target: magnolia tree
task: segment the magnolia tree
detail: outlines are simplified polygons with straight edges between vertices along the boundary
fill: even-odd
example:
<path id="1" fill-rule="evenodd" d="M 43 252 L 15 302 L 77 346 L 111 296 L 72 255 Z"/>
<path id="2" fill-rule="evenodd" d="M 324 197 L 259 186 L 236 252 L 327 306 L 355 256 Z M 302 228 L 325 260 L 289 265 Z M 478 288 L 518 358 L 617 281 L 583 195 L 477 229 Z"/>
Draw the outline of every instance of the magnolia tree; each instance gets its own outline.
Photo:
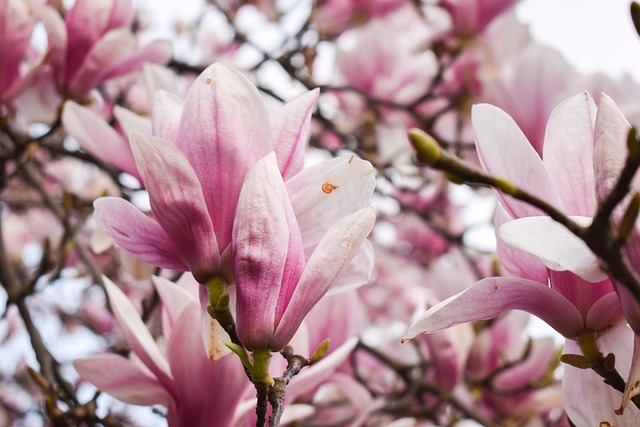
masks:
<path id="1" fill-rule="evenodd" d="M 640 142 L 631 124 L 640 122 L 640 87 L 631 79 L 579 74 L 553 49 L 535 42 L 513 12 L 515 0 L 378 0 L 134 2 L 130 0 L 0 0 L 0 273 L 2 312 L 0 323 L 0 425 L 31 426 L 428 426 L 637 426 L 640 422 L 640 224 Z M 558 332 L 540 333 L 531 324 L 532 314 Z M 640 32 L 640 5 L 633 3 L 630 15 Z"/>

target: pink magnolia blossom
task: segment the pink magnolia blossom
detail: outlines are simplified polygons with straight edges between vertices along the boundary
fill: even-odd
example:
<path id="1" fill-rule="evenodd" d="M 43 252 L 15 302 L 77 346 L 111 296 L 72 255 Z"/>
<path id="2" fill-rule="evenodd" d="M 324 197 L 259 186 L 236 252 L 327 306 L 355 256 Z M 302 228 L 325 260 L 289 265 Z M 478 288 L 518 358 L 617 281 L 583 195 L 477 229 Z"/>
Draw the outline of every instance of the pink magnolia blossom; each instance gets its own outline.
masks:
<path id="1" fill-rule="evenodd" d="M 133 5 L 131 0 L 76 0 L 63 21 L 57 11 L 49 6 L 43 8 L 41 15 L 47 32 L 49 47 L 48 61 L 54 70 L 56 83 L 60 91 L 72 98 L 84 98 L 90 90 L 104 81 L 140 70 L 144 62 L 165 63 L 171 58 L 171 47 L 168 41 L 154 41 L 138 49 L 136 39 L 130 28 L 133 17 Z"/>
<path id="2" fill-rule="evenodd" d="M 495 17 L 509 9 L 515 4 L 515 0 L 442 0 L 442 6 L 451 14 L 452 24 L 452 34 L 464 37 L 472 37 L 480 34 Z"/>
<path id="3" fill-rule="evenodd" d="M 289 342 L 307 313 L 329 289 L 346 269 L 373 226 L 375 215 L 372 208 L 364 208 L 372 193 L 374 184 L 373 169 L 369 163 L 355 158 L 339 159 L 342 167 L 333 172 L 331 179 L 319 180 L 308 169 L 291 179 L 286 186 L 279 172 L 275 154 L 271 153 L 256 164 L 247 177 L 240 196 L 233 232 L 234 274 L 237 293 L 237 328 L 239 339 L 246 348 L 279 351 Z M 320 238 L 307 259 L 303 235 L 311 230 Z M 322 215 L 316 216 L 317 212 L 313 205 L 324 207 Z M 307 212 L 302 211 L 300 198 L 304 198 Z M 311 209 L 315 210 L 313 216 L 308 215 Z"/>
<path id="4" fill-rule="evenodd" d="M 286 105 L 271 118 L 262 98 L 254 85 L 240 73 L 220 64 L 214 64 L 206 69 L 195 81 L 185 101 L 163 91 L 158 92 L 153 112 L 153 137 L 135 132 L 131 134 L 131 145 L 137 168 L 148 191 L 154 218 L 147 217 L 131 204 L 119 198 L 103 198 L 95 202 L 97 220 L 120 245 L 147 262 L 166 268 L 192 272 L 199 282 L 204 283 L 209 277 L 221 273 L 231 278 L 231 271 L 226 263 L 221 271 L 221 257 L 228 256 L 234 219 L 242 183 L 250 168 L 261 158 L 275 148 L 281 173 L 287 179 L 302 170 L 310 118 L 318 93 L 312 91 Z"/>
<path id="5" fill-rule="evenodd" d="M 73 363 L 80 376 L 103 391 L 124 402 L 139 405 L 163 404 L 168 410 L 167 419 L 170 427 L 192 426 L 229 425 L 244 389 L 248 384 L 242 365 L 234 356 L 224 356 L 213 363 L 207 356 L 200 327 L 201 322 L 199 302 L 192 294 L 165 279 L 154 277 L 154 283 L 162 302 L 162 322 L 165 345 L 155 342 L 153 338 L 131 303 L 115 284 L 105 278 L 105 285 L 114 313 L 134 356 L 127 358 L 117 354 L 107 353 L 78 359 Z"/>
<path id="6" fill-rule="evenodd" d="M 610 279 L 601 271 L 595 258 L 581 241 L 537 209 L 500 193 L 496 223 L 499 233 L 498 251 L 508 276 L 484 279 L 428 310 L 405 334 L 408 339 L 420 333 L 432 332 L 463 322 L 491 318 L 509 309 L 521 309 L 538 316 L 567 338 L 567 344 L 572 343 L 584 331 L 595 333 L 599 340 L 607 336 L 618 345 L 615 350 L 616 357 L 631 354 L 631 340 L 624 340 L 627 328 L 624 324 L 620 302 Z M 594 146 L 600 138 L 619 132 L 619 122 L 612 119 L 613 102 L 602 101 L 598 110 L 588 93 L 580 93 L 561 103 L 552 113 L 547 128 L 541 159 L 512 119 L 500 109 L 487 105 L 474 106 L 472 119 L 480 161 L 484 169 L 494 175 L 504 177 L 571 216 L 578 224 L 589 225 L 596 206 L 596 180 L 603 178 L 594 173 Z M 567 367 L 570 377 L 577 383 L 586 384 L 598 391 L 586 397 L 565 377 L 565 396 L 569 417 L 578 424 L 583 420 L 607 420 L 616 426 L 638 415 L 637 407 L 620 417 L 613 412 L 620 394 L 600 381 L 590 372 Z"/>
<path id="7" fill-rule="evenodd" d="M 359 26 L 374 18 L 382 18 L 399 8 L 408 4 L 408 0 L 322 0 L 318 2 L 317 10 L 315 13 L 314 20 L 318 25 L 321 32 L 326 34 L 337 35 L 350 28 Z"/>

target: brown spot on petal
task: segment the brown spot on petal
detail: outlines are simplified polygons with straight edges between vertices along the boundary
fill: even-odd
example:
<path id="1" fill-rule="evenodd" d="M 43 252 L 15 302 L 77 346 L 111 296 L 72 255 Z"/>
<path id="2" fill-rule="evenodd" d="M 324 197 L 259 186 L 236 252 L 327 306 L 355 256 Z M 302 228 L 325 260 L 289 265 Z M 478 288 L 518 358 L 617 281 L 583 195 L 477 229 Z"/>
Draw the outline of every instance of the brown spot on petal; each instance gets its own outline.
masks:
<path id="1" fill-rule="evenodd" d="M 324 193 L 329 194 L 334 190 L 338 188 L 338 186 L 336 186 L 328 182 L 326 182 L 322 184 L 322 190 Z"/>
<path id="2" fill-rule="evenodd" d="M 348 161 L 349 164 L 351 164 L 354 158 L 354 157 L 355 156 L 351 155 Z"/>
<path id="3" fill-rule="evenodd" d="M 205 81 L 205 83 L 207 86 L 211 84 L 212 80 L 212 78 L 207 78 Z"/>

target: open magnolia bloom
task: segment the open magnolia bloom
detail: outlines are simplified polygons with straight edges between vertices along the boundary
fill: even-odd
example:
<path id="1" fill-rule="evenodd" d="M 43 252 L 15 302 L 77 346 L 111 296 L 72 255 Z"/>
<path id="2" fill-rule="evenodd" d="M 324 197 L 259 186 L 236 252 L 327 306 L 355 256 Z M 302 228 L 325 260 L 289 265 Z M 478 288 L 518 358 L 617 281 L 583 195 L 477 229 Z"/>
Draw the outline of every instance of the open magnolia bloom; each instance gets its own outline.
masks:
<path id="1" fill-rule="evenodd" d="M 499 203 L 495 220 L 496 228 L 499 232 L 498 251 L 506 277 L 487 278 L 433 307 L 420 317 L 405 333 L 406 339 L 447 328 L 459 323 L 492 318 L 509 309 L 521 309 L 539 317 L 567 338 L 566 353 L 581 353 L 576 341 L 582 334 L 594 334 L 603 354 L 614 353 L 616 357 L 616 368 L 623 376 L 630 370 L 633 334 L 626 324 L 618 295 L 612 282 L 599 268 L 596 258 L 583 243 L 536 208 L 499 193 Z M 596 209 L 598 181 L 607 178 L 598 172 L 598 164 L 602 151 L 616 150 L 612 147 L 598 147 L 607 139 L 616 139 L 623 134 L 622 145 L 626 140 L 626 129 L 620 127 L 619 110 L 605 94 L 598 109 L 589 94 L 583 92 L 564 101 L 553 111 L 547 126 L 541 159 L 516 124 L 504 111 L 489 105 L 475 105 L 472 112 L 472 122 L 481 164 L 489 174 L 505 178 L 562 211 L 581 225 L 588 225 Z M 636 407 L 629 407 L 622 416 L 614 412 L 621 400 L 621 394 L 602 382 L 601 378 L 592 371 L 566 366 L 563 380 L 565 405 L 569 417 L 577 425 L 591 425 L 596 421 L 606 421 L 616 426 L 632 425 L 640 414 Z M 581 390 L 593 390 L 585 396 Z"/>
<path id="2" fill-rule="evenodd" d="M 289 342 L 308 312 L 332 286 L 346 269 L 372 228 L 375 220 L 374 208 L 366 207 L 373 190 L 373 167 L 367 162 L 353 157 L 340 159 L 342 174 L 335 174 L 334 179 L 324 181 L 309 173 L 296 177 L 286 187 L 278 168 L 275 153 L 270 153 L 255 165 L 247 177 L 240 195 L 233 232 L 234 274 L 237 296 L 237 331 L 240 340 L 248 350 L 265 349 L 278 352 Z M 351 181 L 352 192 L 342 190 L 342 181 Z M 305 241 L 314 241 L 308 258 L 305 253 Z M 320 166 L 331 170 L 331 161 Z M 312 234 L 313 238 L 303 238 L 303 234 Z M 294 197 L 287 194 L 290 188 Z M 317 208 L 325 209 L 321 214 Z"/>

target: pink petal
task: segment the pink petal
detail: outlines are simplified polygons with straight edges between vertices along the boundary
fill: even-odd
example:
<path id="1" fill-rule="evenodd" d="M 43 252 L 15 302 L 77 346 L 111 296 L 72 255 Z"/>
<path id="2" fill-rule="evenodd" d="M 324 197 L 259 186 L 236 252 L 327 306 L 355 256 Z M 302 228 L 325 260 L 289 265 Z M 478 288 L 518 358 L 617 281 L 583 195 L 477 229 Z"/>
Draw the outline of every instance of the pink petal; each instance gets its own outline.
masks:
<path id="1" fill-rule="evenodd" d="M 342 217 L 366 206 L 372 196 L 375 185 L 375 175 L 374 170 L 370 163 L 353 156 L 345 156 L 315 165 L 307 168 L 289 180 L 286 184 L 300 229 L 306 250 L 319 242 L 329 228 Z"/>
<path id="2" fill-rule="evenodd" d="M 198 281 L 202 282 L 219 271 L 220 263 L 220 255 L 213 228 L 198 179 L 186 158 L 174 145 L 160 138 L 135 133 L 131 134 L 131 146 L 150 198 L 153 213 L 159 223 L 169 236 Z"/>
<path id="3" fill-rule="evenodd" d="M 73 364 L 81 377 L 95 386 L 102 391 L 121 401 L 135 405 L 149 405 L 160 404 L 168 406 L 172 398 L 168 391 L 160 383 L 157 378 L 151 376 L 137 367 L 133 362 L 119 355 L 106 353 L 85 358 L 76 359 Z"/>
<path id="4" fill-rule="evenodd" d="M 167 337 L 171 335 L 174 326 L 177 320 L 190 305 L 197 304 L 199 309 L 199 300 L 195 298 L 184 289 L 164 278 L 153 275 L 152 280 L 153 284 L 162 302 L 162 328 L 164 336 Z"/>
<path id="5" fill-rule="evenodd" d="M 114 116 L 118 122 L 122 129 L 123 134 L 127 136 L 132 132 L 139 132 L 150 136 L 152 132 L 151 120 L 147 117 L 141 116 L 128 109 L 116 105 L 113 112 Z"/>
<path id="6" fill-rule="evenodd" d="M 143 65 L 143 70 L 147 86 L 152 99 L 159 90 L 166 91 L 173 94 L 179 94 L 179 86 L 178 77 L 174 71 L 162 65 L 158 65 L 151 62 L 148 62 Z"/>
<path id="7" fill-rule="evenodd" d="M 304 267 L 304 254 L 300 235 L 292 208 L 281 176 L 278 169 L 275 154 L 272 152 L 254 166 L 247 177 L 240 196 L 234 228 L 233 241 L 235 254 L 234 271 L 237 293 L 238 333 L 243 344 L 251 348 L 267 347 L 274 330 L 287 307 Z"/>
<path id="8" fill-rule="evenodd" d="M 140 318 L 134 306 L 122 291 L 110 280 L 106 277 L 103 277 L 104 285 L 110 301 L 110 305 L 128 343 L 132 350 L 140 359 L 160 381 L 165 387 L 169 387 L 173 380 L 168 361 L 161 352 L 146 326 Z"/>
<path id="9" fill-rule="evenodd" d="M 172 59 L 172 46 L 170 41 L 166 40 L 155 40 L 148 44 L 138 48 L 121 61 L 114 66 L 104 78 L 106 80 L 111 79 L 134 72 L 141 71 L 145 63 L 151 63 L 166 64 Z"/>
<path id="10" fill-rule="evenodd" d="M 540 257 L 549 269 L 557 271 L 570 271 L 587 281 L 594 283 L 604 280 L 608 277 L 600 268 L 597 258 L 591 251 L 584 242 L 563 226 L 547 216 L 522 218 L 503 224 L 499 231 L 500 239 L 506 244 L 510 246 Z M 593 219 L 586 217 L 577 217 L 573 216 L 572 220 L 582 226 L 589 226 Z"/>
<path id="11" fill-rule="evenodd" d="M 373 246 L 368 240 L 364 240 L 348 267 L 332 287 L 328 294 L 332 295 L 342 293 L 359 287 L 369 283 L 375 267 L 375 254 Z"/>
<path id="12" fill-rule="evenodd" d="M 6 91 L 20 77 L 20 66 L 24 55 L 30 41 L 35 21 L 32 11 L 30 10 L 29 3 L 21 0 L 0 0 L 0 65 L 0 92 Z M 0 97 L 5 97 L 3 93 Z"/>
<path id="13" fill-rule="evenodd" d="M 624 410 L 632 398 L 640 393 L 640 335 L 634 334 L 633 357 L 632 355 L 631 367 L 626 381 L 626 385 L 621 404 L 621 410 Z"/>
<path id="14" fill-rule="evenodd" d="M 548 121 L 543 150 L 543 161 L 559 195 L 566 212 L 571 215 L 592 216 L 595 210 L 595 190 L 593 163 L 594 139 L 594 131 L 596 112 L 596 107 L 590 95 L 585 91 L 569 98 L 557 106 L 552 113 Z"/>
<path id="15" fill-rule="evenodd" d="M 184 108 L 184 102 L 180 98 L 173 94 L 160 89 L 155 95 L 153 110 L 152 131 L 154 136 L 157 136 L 171 142 L 177 146 L 177 137 L 180 119 Z"/>
<path id="16" fill-rule="evenodd" d="M 123 248 L 147 262 L 165 268 L 173 270 L 186 271 L 188 268 L 181 255 L 180 251 L 159 224 L 145 215 L 131 204 L 123 199 L 115 197 L 106 197 L 98 199 L 94 202 L 96 220 L 100 226 L 120 244 Z"/>
<path id="17" fill-rule="evenodd" d="M 486 104 L 473 105 L 472 112 L 472 122 L 480 161 L 484 169 L 492 175 L 503 178 L 541 198 L 557 208 L 561 208 L 561 204 L 552 182 L 540 158 L 517 125 L 509 115 L 499 108 Z M 540 210 L 522 202 L 518 202 L 499 193 L 499 198 L 509 214 L 515 218 L 536 215 L 540 215 Z"/>
<path id="18" fill-rule="evenodd" d="M 310 124 L 313 111 L 320 93 L 318 89 L 314 89 L 306 94 L 299 97 L 283 106 L 273 117 L 272 121 L 273 133 L 274 149 L 277 155 L 279 168 L 285 181 L 292 177 L 303 169 L 304 165 L 304 154 L 307 146 L 310 133 Z"/>
<path id="19" fill-rule="evenodd" d="M 248 79 L 238 72 L 221 64 L 214 64 L 203 71 L 193 84 L 185 102 L 185 106 L 181 120 L 176 143 L 190 161 L 197 176 L 200 177 L 205 200 L 211 216 L 220 249 L 224 250 L 230 243 L 236 207 L 243 180 L 253 165 L 272 150 L 269 114 L 264 102 L 257 89 Z"/>
<path id="20" fill-rule="evenodd" d="M 136 47 L 136 41 L 134 36 L 127 27 L 116 30 L 112 30 L 99 39 L 91 48 L 82 59 L 79 67 L 74 72 L 67 70 L 67 89 L 71 96 L 80 98 L 103 81 L 116 64 L 117 64 L 133 52 Z"/>
<path id="21" fill-rule="evenodd" d="M 47 62 L 51 64 L 55 72 L 57 87 L 63 87 L 65 82 L 66 74 L 68 36 L 65 24 L 57 10 L 49 5 L 46 5 L 39 10 L 41 18 L 48 37 L 48 47 Z"/>
<path id="22" fill-rule="evenodd" d="M 433 332 L 448 328 L 455 325 L 467 322 L 490 319 L 510 309 L 516 309 L 525 311 L 538 317 L 546 322 L 557 331 L 567 337 L 572 337 L 584 329 L 582 317 L 574 305 L 561 295 L 544 284 L 524 279 L 496 277 L 484 279 L 476 283 L 466 290 L 443 301 L 429 309 L 404 333 L 403 341 L 411 339 L 420 334 Z"/>
<path id="23" fill-rule="evenodd" d="M 294 291 L 286 311 L 277 327 L 274 337 L 271 343 L 272 348 L 284 347 L 309 311 L 326 293 L 345 270 L 355 255 L 358 249 L 373 227 L 375 220 L 375 213 L 373 207 L 364 208 L 344 217 L 335 223 L 326 233 L 309 259 L 298 284 Z"/>
<path id="24" fill-rule="evenodd" d="M 97 113 L 72 101 L 66 101 L 62 115 L 62 122 L 68 132 L 80 145 L 86 151 L 124 171 L 140 179 L 129 143 L 116 131 Z"/>
<path id="25" fill-rule="evenodd" d="M 585 324 L 588 329 L 595 331 L 604 331 L 617 326 L 624 320 L 622 309 L 618 295 L 614 292 L 610 292 L 596 301 L 591 307 L 587 314 Z"/>

